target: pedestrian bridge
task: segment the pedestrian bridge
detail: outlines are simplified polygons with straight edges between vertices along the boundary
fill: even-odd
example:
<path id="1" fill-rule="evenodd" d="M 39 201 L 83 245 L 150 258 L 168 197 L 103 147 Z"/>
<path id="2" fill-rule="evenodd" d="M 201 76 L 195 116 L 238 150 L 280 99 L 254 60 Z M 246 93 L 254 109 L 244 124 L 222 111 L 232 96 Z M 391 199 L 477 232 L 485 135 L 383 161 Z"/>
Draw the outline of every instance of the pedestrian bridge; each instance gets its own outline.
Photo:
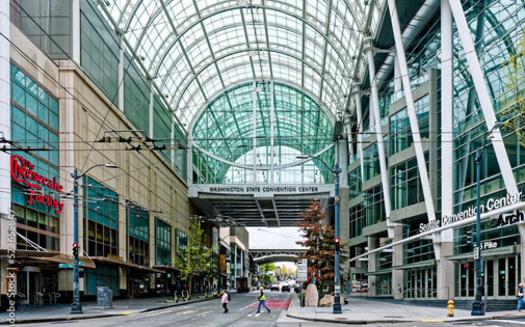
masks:
<path id="1" fill-rule="evenodd" d="M 250 249 L 250 253 L 254 261 L 259 265 L 279 261 L 290 261 L 306 253 L 306 248 L 300 248 L 286 249 L 278 248 L 274 249 L 268 248 L 263 249 Z"/>

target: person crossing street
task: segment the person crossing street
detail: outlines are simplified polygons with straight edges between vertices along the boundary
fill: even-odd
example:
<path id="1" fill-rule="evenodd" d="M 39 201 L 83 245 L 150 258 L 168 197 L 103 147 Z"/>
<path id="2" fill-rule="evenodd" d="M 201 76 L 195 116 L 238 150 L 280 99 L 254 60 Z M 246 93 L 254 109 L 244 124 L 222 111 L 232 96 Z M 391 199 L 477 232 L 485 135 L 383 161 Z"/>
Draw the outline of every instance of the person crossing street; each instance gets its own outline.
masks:
<path id="1" fill-rule="evenodd" d="M 261 306 L 262 306 L 267 309 L 267 310 L 269 314 L 271 310 L 265 305 L 265 300 L 264 289 L 261 285 L 260 290 L 260 294 L 258 298 L 259 301 L 257 313 L 260 313 Z"/>
<path id="2" fill-rule="evenodd" d="M 221 300 L 222 305 L 224 309 L 224 313 L 226 313 L 230 310 L 227 308 L 227 304 L 229 303 L 230 296 L 229 298 L 229 293 L 225 290 L 224 289 L 223 294 Z"/>

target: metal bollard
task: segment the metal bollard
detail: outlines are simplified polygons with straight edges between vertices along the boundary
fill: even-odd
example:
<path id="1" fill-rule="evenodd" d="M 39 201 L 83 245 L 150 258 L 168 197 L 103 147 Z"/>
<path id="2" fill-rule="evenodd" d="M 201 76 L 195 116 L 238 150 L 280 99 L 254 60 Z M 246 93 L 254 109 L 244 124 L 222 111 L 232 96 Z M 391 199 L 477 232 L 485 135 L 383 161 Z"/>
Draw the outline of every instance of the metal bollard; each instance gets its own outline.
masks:
<path id="1" fill-rule="evenodd" d="M 448 317 L 454 317 L 454 315 L 453 310 L 455 306 L 454 307 L 454 302 L 453 300 L 449 300 L 448 303 L 447 307 L 449 311 L 448 312 Z"/>

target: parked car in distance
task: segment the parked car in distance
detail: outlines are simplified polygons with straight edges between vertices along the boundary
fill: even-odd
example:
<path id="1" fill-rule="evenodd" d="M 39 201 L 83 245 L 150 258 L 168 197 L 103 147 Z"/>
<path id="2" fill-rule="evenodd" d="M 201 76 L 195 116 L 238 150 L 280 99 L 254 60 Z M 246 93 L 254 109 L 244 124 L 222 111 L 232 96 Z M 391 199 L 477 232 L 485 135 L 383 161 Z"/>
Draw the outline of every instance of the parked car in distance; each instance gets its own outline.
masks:
<path id="1" fill-rule="evenodd" d="M 275 291 L 273 290 L 278 291 L 279 291 L 279 286 L 276 284 L 272 284 L 270 288 L 270 291 Z"/>
<path id="2" fill-rule="evenodd" d="M 282 284 L 281 291 L 283 292 L 288 291 L 286 292 L 290 292 L 290 285 L 288 284 L 284 284 L 283 286 Z"/>

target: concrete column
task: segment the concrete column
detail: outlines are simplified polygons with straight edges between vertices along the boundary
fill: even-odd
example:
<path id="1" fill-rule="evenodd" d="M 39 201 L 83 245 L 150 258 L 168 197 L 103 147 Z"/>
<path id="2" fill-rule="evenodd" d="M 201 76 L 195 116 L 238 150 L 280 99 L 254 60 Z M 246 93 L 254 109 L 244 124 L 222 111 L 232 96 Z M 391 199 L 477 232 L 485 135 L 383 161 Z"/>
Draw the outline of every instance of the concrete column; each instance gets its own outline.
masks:
<path id="1" fill-rule="evenodd" d="M 398 269 L 394 269 L 392 272 L 392 281 L 393 295 L 395 299 L 403 299 L 404 297 L 403 289 L 404 281 L 404 270 Z M 392 266 L 403 266 L 403 245 L 397 245 L 393 247 L 393 251 Z M 394 227 L 394 241 L 398 241 L 403 239 L 403 225 L 399 225 Z"/>
<path id="2" fill-rule="evenodd" d="M 453 215 L 453 117 L 453 87 L 452 83 L 453 75 L 453 62 L 452 33 L 452 17 L 448 0 L 442 0 L 441 13 L 441 42 L 442 46 L 441 65 L 441 172 L 441 207 L 442 217 Z M 441 240 L 449 242 L 453 241 L 452 229 L 441 232 Z"/>
<path id="3" fill-rule="evenodd" d="M 149 136 L 150 138 L 154 138 L 154 123 L 153 125 L 154 117 L 154 105 L 153 107 L 154 99 L 154 86 L 153 81 L 150 81 L 150 93 L 149 112 Z"/>
<path id="4" fill-rule="evenodd" d="M 10 35 L 9 1 L 0 1 L 0 32 L 2 36 L 0 39 L 0 111 L 4 119 L 0 119 L 0 137 L 11 140 L 10 119 L 10 45 L 9 41 Z M 0 152 L 0 183 L 2 190 L 0 193 L 0 214 L 9 214 L 11 210 L 11 192 L 10 161 L 10 154 L 4 152 Z M 1 218 L 0 223 L 0 248 L 6 248 L 7 244 L 6 233 L 3 232 L 7 230 L 7 220 Z M 0 144 L 1 145 L 9 145 L 5 144 Z"/>
<path id="5" fill-rule="evenodd" d="M 441 245 L 441 251 L 439 260 L 437 266 L 437 279 L 436 283 L 437 287 L 437 298 L 445 300 L 452 299 L 454 296 L 454 287 L 455 283 L 454 266 L 454 262 L 445 259 L 445 256 L 453 254 L 453 242 L 442 242 Z"/>
<path id="6" fill-rule="evenodd" d="M 124 48 L 125 47 L 124 40 L 124 35 L 122 34 L 118 36 L 120 37 L 119 51 L 118 76 L 118 107 L 123 113 L 124 111 L 125 96 L 124 79 L 125 79 L 124 70 L 125 53 Z"/>
<path id="7" fill-rule="evenodd" d="M 368 297 L 375 297 L 376 295 L 376 291 L 375 287 L 376 283 L 376 275 L 369 275 L 368 278 Z M 375 258 L 377 253 L 373 253 L 368 255 L 368 271 L 373 273 L 376 269 L 376 262 Z M 375 240 L 377 240 L 373 237 L 368 237 L 368 251 L 374 250 L 375 248 Z"/>
<path id="8" fill-rule="evenodd" d="M 72 10 L 71 16 L 72 18 L 72 33 L 71 37 L 72 45 L 72 57 L 74 61 L 78 64 L 80 64 L 80 34 L 81 36 L 80 29 L 80 0 L 72 0 L 71 4 Z"/>

